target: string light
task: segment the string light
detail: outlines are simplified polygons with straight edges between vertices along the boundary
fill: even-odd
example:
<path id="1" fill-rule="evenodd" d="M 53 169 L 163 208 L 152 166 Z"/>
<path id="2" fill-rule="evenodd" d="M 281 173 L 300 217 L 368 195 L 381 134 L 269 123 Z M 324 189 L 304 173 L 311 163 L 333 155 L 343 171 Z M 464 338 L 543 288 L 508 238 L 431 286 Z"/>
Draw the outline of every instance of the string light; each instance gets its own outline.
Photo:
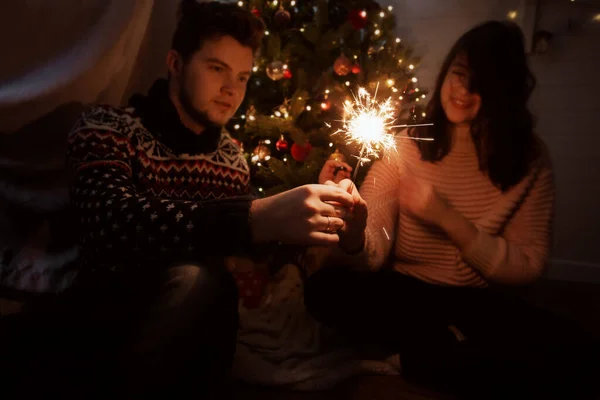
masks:
<path id="1" fill-rule="evenodd" d="M 324 91 L 326 92 L 324 93 L 329 94 L 330 92 L 330 90 L 328 89 Z"/>
<path id="2" fill-rule="evenodd" d="M 243 6 L 243 2 L 241 1 L 239 1 L 238 4 L 239 7 L 242 7 Z"/>
<path id="3" fill-rule="evenodd" d="M 304 28 L 300 28 L 300 32 L 304 32 L 306 30 Z"/>
<path id="4" fill-rule="evenodd" d="M 268 35 L 271 33 L 269 31 L 265 31 L 265 35 L 269 36 Z"/>
<path id="5" fill-rule="evenodd" d="M 286 64 L 284 64 L 283 67 L 284 70 L 288 69 L 288 65 Z"/>
<path id="6" fill-rule="evenodd" d="M 329 146 L 330 148 L 333 147 L 334 144 L 333 143 L 329 143 Z"/>
<path id="7" fill-rule="evenodd" d="M 254 66 L 253 68 L 253 72 L 257 72 L 258 70 L 258 66 Z"/>
<path id="8" fill-rule="evenodd" d="M 400 43 L 401 41 L 401 39 L 400 38 L 396 38 L 396 43 Z"/>
<path id="9" fill-rule="evenodd" d="M 517 16 L 517 11 L 513 10 L 510 10 L 508 14 L 508 18 L 513 19 L 515 19 Z"/>
<path id="10" fill-rule="evenodd" d="M 417 78 L 415 77 L 414 77 L 411 79 L 413 83 L 416 83 L 417 82 Z"/>
<path id="11" fill-rule="evenodd" d="M 387 82 L 386 82 L 389 87 L 392 87 L 395 83 L 396 82 L 392 79 L 388 79 Z"/>
<path id="12" fill-rule="evenodd" d="M 424 100 L 426 97 L 426 95 L 424 94 L 421 96 Z"/>
<path id="13" fill-rule="evenodd" d="M 367 16 L 367 12 L 363 10 L 364 11 L 361 11 L 360 15 L 362 18 L 366 18 Z"/>
<path id="14" fill-rule="evenodd" d="M 249 116 L 249 118 L 251 121 L 255 121 L 257 119 L 253 116 Z"/>
<path id="15" fill-rule="evenodd" d="M 263 141 L 263 142 L 268 145 L 272 144 L 270 143 L 272 142 L 268 139 L 266 140 Z"/>
<path id="16" fill-rule="evenodd" d="M 388 6 L 388 10 L 391 11 L 393 10 L 393 6 L 389 5 L 391 6 Z"/>
<path id="17" fill-rule="evenodd" d="M 409 69 L 412 70 L 414 69 L 414 65 L 410 64 L 412 65 L 409 65 Z"/>
<path id="18" fill-rule="evenodd" d="M 278 4 L 278 0 L 274 0 L 272 4 L 274 5 L 272 6 L 277 6 Z"/>
<path id="19" fill-rule="evenodd" d="M 277 117 L 281 117 L 282 116 L 281 112 L 277 111 L 276 110 L 275 114 Z"/>
<path id="20" fill-rule="evenodd" d="M 290 4 L 293 8 L 296 4 L 296 1 L 294 0 L 292 0 Z"/>
<path id="21" fill-rule="evenodd" d="M 235 130 L 239 130 L 240 129 L 240 125 L 238 124 L 237 123 L 234 127 Z"/>
<path id="22" fill-rule="evenodd" d="M 285 162 L 287 162 L 287 158 L 284 157 L 283 160 Z"/>
<path id="23" fill-rule="evenodd" d="M 313 110 L 312 109 L 311 106 L 306 106 L 306 110 L 309 111 Z"/>
<path id="24" fill-rule="evenodd" d="M 241 119 L 245 119 L 246 117 L 247 116 L 243 115 L 242 114 Z"/>
<path id="25" fill-rule="evenodd" d="M 379 35 L 380 34 L 380 30 L 378 28 L 374 33 L 376 34 L 374 35 Z"/>
<path id="26" fill-rule="evenodd" d="M 258 188 L 259 192 L 263 192 L 263 188 L 259 188 L 259 190 Z"/>
<path id="27" fill-rule="evenodd" d="M 383 11 L 380 13 L 380 17 L 383 18 L 385 17 L 385 13 Z"/>
<path id="28" fill-rule="evenodd" d="M 415 88 L 415 92 L 419 92 L 421 90 L 419 88 Z"/>

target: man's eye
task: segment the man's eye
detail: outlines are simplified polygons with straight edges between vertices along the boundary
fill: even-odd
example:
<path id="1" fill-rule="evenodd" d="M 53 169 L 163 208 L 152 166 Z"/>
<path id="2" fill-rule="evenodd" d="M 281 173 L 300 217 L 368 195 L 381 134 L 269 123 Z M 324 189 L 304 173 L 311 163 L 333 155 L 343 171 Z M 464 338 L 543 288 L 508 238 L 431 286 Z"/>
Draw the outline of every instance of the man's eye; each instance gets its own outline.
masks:
<path id="1" fill-rule="evenodd" d="M 223 71 L 223 68 L 218 66 L 211 66 L 211 69 L 217 72 L 219 72 Z"/>

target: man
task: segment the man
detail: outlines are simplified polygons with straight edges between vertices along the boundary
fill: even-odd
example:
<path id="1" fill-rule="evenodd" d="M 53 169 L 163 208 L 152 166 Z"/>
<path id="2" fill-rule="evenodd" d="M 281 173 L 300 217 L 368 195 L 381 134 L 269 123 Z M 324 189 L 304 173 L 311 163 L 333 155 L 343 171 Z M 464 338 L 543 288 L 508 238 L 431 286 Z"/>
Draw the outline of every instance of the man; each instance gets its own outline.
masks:
<path id="1" fill-rule="evenodd" d="M 236 5 L 185 0 L 180 5 L 179 21 L 166 60 L 170 78 L 156 81 L 147 96 L 135 95 L 127 108 L 98 106 L 83 114 L 69 136 L 67 161 L 71 177 L 70 195 L 81 226 L 82 277 L 66 302 L 68 326 L 77 315 L 77 325 L 69 331 L 77 337 L 75 344 L 66 344 L 86 363 L 72 368 L 73 373 L 96 385 L 100 375 L 106 388 L 115 384 L 121 394 L 137 397 L 159 394 L 174 397 L 191 389 L 196 397 L 227 372 L 234 354 L 237 328 L 237 289 L 222 260 L 229 255 L 243 255 L 255 246 L 275 242 L 300 245 L 336 245 L 339 241 L 338 230 L 343 228 L 345 211 L 353 206 L 353 197 L 338 186 L 307 185 L 266 199 L 253 199 L 249 194 L 249 170 L 242 153 L 223 128 L 241 104 L 265 27 L 259 19 Z"/>

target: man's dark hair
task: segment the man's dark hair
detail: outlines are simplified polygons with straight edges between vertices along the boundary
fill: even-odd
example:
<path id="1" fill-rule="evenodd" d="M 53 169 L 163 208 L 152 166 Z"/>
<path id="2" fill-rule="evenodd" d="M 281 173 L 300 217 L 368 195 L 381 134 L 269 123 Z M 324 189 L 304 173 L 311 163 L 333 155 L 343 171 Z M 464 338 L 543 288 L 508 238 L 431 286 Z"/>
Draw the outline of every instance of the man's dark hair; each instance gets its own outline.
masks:
<path id="1" fill-rule="evenodd" d="M 205 40 L 227 36 L 231 36 L 244 46 L 249 47 L 255 52 L 259 49 L 265 29 L 264 22 L 250 12 L 234 4 L 221 3 L 216 1 L 200 2 L 193 0 L 182 0 L 179 7 L 177 27 L 172 40 L 172 49 L 177 51 L 186 63 L 193 54 L 201 48 Z"/>

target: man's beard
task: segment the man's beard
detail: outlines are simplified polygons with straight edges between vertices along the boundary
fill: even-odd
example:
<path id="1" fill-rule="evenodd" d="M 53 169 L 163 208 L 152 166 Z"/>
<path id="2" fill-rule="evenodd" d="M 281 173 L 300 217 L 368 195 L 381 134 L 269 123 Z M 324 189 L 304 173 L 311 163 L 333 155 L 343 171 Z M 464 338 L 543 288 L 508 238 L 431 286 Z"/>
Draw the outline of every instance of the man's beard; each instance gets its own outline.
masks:
<path id="1" fill-rule="evenodd" d="M 179 94 L 179 100 L 184 111 L 193 121 L 202 126 L 206 129 L 216 128 L 220 129 L 224 126 L 211 120 L 206 111 L 202 111 L 195 108 L 192 102 L 191 97 L 186 90 L 186 86 L 182 84 Z"/>

